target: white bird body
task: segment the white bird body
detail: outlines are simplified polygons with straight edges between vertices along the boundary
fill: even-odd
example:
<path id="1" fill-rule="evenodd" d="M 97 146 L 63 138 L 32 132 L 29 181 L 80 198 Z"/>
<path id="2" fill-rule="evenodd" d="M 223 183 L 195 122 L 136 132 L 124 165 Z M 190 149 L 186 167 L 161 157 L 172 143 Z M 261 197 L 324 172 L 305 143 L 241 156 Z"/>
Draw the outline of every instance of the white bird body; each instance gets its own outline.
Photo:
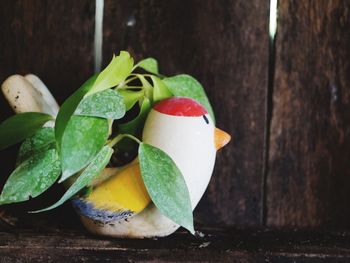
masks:
<path id="1" fill-rule="evenodd" d="M 172 158 L 183 175 L 190 194 L 192 209 L 196 207 L 209 183 L 215 163 L 216 151 L 214 144 L 214 126 L 209 114 L 205 115 L 210 123 L 206 123 L 202 116 L 189 117 L 185 116 L 174 116 L 164 114 L 152 109 L 147 119 L 143 133 L 143 141 L 164 151 Z"/>

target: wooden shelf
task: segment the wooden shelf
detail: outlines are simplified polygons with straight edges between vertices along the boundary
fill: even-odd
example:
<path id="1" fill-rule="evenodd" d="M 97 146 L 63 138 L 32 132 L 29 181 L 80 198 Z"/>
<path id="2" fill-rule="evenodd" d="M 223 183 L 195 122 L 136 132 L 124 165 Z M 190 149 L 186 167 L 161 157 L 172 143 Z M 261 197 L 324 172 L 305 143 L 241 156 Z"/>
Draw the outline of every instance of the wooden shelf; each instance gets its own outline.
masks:
<path id="1" fill-rule="evenodd" d="M 201 234 L 195 237 L 183 231 L 179 231 L 172 236 L 164 238 L 139 240 L 102 238 L 93 236 L 83 231 L 57 230 L 53 229 L 49 231 L 18 230 L 14 232 L 0 232 L 0 262 L 82 262 L 101 261 L 118 262 L 122 261 L 135 262 L 167 261 L 198 262 L 350 262 L 350 232 L 294 230 L 248 229 L 232 229 L 204 228 L 200 230 Z"/>

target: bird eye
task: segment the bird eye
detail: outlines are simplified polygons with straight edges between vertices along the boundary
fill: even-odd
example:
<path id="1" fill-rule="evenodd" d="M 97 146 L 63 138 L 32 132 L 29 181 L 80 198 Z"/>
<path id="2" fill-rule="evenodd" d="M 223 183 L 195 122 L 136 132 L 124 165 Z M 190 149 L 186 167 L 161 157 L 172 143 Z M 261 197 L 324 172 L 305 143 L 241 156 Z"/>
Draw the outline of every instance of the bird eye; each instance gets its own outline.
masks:
<path id="1" fill-rule="evenodd" d="M 209 121 L 207 117 L 205 116 L 207 115 L 203 115 L 203 117 L 206 123 L 209 124 Z"/>

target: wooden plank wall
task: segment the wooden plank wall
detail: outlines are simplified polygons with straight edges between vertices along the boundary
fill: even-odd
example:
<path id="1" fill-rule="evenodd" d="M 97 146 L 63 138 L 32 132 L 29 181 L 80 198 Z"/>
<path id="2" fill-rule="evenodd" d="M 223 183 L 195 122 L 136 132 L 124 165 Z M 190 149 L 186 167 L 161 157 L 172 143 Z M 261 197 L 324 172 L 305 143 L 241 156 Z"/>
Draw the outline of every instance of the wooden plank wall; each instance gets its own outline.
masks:
<path id="1" fill-rule="evenodd" d="M 282 0 L 279 6 L 279 18 L 276 45 L 276 62 L 273 92 L 273 110 L 271 130 L 267 195 L 267 224 L 277 226 L 313 226 L 328 225 L 340 227 L 350 226 L 350 126 L 350 7 L 350 1 L 302 1 Z"/>
<path id="2" fill-rule="evenodd" d="M 186 1 L 136 0 L 104 0 L 103 65 L 107 64 L 113 53 L 126 48 L 136 59 L 151 56 L 159 60 L 161 72 L 166 75 L 185 73 L 195 76 L 204 86 L 210 98 L 217 116 L 217 125 L 233 135 L 233 141 L 219 153 L 213 177 L 209 187 L 195 214 L 196 222 L 208 225 L 258 225 L 265 224 L 269 226 L 350 226 L 350 209 L 347 203 L 350 198 L 350 182 L 349 167 L 350 143 L 348 138 L 350 113 L 349 104 L 349 45 L 350 3 L 346 1 L 302 1 L 280 0 L 278 11 L 278 31 L 274 49 L 269 51 L 268 25 L 269 21 L 269 0 Z M 60 102 L 82 83 L 93 71 L 93 46 L 95 2 L 87 0 L 72 1 L 18 0 L 3 2 L 0 11 L 0 82 L 13 73 L 36 73 L 46 82 Z M 6 118 L 10 113 L 2 96 L 0 102 L 0 120 Z M 50 221 L 54 216 L 59 221 L 60 215 L 71 208 L 67 206 L 62 210 L 51 212 Z M 7 161 L 13 155 L 13 150 L 0 153 L 0 158 Z M 8 174 L 10 169 L 8 165 L 1 165 L 1 174 Z M 269 63 L 274 55 L 275 63 Z M 275 76 L 269 82 L 268 76 Z"/>
<path id="3" fill-rule="evenodd" d="M 0 10 L 0 29 L 1 41 L 0 64 L 0 79 L 3 80 L 8 76 L 15 73 L 24 74 L 30 72 L 39 75 L 52 91 L 57 99 L 61 102 L 89 76 L 93 73 L 93 50 L 94 28 L 95 2 L 90 0 L 67 1 L 63 4 L 58 0 L 49 1 L 37 0 L 24 1 L 20 0 L 13 1 L 3 1 Z"/>

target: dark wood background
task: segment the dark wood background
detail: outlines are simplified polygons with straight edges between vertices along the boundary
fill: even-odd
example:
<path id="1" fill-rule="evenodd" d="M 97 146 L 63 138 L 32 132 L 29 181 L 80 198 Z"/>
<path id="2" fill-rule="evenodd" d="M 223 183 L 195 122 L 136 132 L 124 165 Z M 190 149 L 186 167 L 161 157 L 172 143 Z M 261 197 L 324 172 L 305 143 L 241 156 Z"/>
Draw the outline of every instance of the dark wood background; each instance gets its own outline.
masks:
<path id="1" fill-rule="evenodd" d="M 137 59 L 151 56 L 158 59 L 162 75 L 185 73 L 193 75 L 203 84 L 210 98 L 217 117 L 217 125 L 233 135 L 233 141 L 218 153 L 217 163 L 210 185 L 195 214 L 197 225 L 224 226 L 328 227 L 349 229 L 350 223 L 350 1 L 304 1 L 280 0 L 278 8 L 278 27 L 275 42 L 269 40 L 269 0 L 223 0 L 219 1 L 137 0 L 105 0 L 103 32 L 103 65 L 107 64 L 113 54 L 126 49 Z M 46 83 L 60 103 L 94 72 L 94 36 L 95 2 L 88 0 L 65 1 L 53 0 L 3 0 L 0 9 L 0 83 L 12 74 L 35 73 Z M 19 205 L 2 208 L 6 213 L 37 226 L 43 222 L 65 226 L 77 224 L 76 219 L 68 220 L 66 215 L 72 213 L 69 205 L 47 214 L 27 216 L 24 212 L 28 205 Z M 1 152 L 1 180 L 2 184 L 12 168 L 10 160 L 14 158 L 15 148 Z M 2 96 L 0 102 L 0 120 L 12 114 Z M 56 192 L 49 196 L 53 199 L 60 195 Z M 134 20 L 134 25 L 128 26 L 129 20 Z"/>

